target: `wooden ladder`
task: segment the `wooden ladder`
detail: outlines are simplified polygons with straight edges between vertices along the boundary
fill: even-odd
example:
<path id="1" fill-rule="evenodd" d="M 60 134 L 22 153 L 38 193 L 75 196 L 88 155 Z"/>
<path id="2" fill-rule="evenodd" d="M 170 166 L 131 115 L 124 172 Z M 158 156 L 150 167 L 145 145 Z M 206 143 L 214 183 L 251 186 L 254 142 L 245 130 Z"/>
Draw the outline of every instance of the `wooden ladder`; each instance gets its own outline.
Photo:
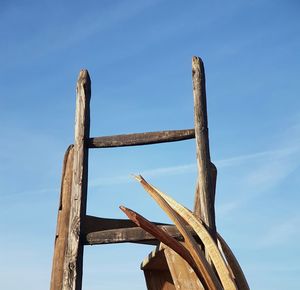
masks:
<path id="1" fill-rule="evenodd" d="M 130 242 L 148 244 L 160 244 L 155 238 L 137 226 L 131 220 L 119 219 L 110 219 L 91 216 L 86 214 L 88 176 L 88 154 L 90 148 L 103 148 L 144 145 L 185 140 L 196 138 L 196 155 L 198 171 L 198 178 L 195 196 L 194 214 L 206 224 L 212 236 L 216 237 L 215 215 L 214 206 L 216 171 L 216 167 L 211 163 L 210 158 L 207 119 L 205 76 L 203 62 L 199 57 L 192 57 L 192 72 L 194 103 L 194 129 L 166 131 L 98 137 L 90 138 L 90 110 L 89 106 L 91 94 L 91 81 L 87 70 L 80 70 L 77 84 L 75 131 L 75 140 L 74 145 L 70 145 L 65 154 L 63 166 L 60 199 L 57 222 L 50 290 L 82 290 L 82 275 L 84 246 L 107 243 Z M 163 226 L 171 236 L 177 238 L 181 236 L 174 225 L 157 224 Z"/>

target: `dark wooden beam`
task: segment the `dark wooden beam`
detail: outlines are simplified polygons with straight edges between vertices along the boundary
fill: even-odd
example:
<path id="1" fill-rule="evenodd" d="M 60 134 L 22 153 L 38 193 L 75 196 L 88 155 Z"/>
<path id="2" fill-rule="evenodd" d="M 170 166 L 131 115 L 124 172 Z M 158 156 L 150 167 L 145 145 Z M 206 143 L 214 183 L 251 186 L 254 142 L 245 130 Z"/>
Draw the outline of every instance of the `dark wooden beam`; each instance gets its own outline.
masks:
<path id="1" fill-rule="evenodd" d="M 195 138 L 195 133 L 194 129 L 188 129 L 186 130 L 179 130 L 165 131 L 153 132 L 139 133 L 119 135 L 98 137 L 90 138 L 88 144 L 89 148 L 100 148 L 119 147 L 130 146 L 147 145 L 159 143 L 180 141 L 185 140 L 191 139 Z"/>
<path id="2" fill-rule="evenodd" d="M 84 218 L 82 233 L 84 235 L 94 232 L 123 228 L 127 228 L 136 227 L 135 223 L 128 219 L 121 219 L 103 218 L 92 216 L 86 215 Z"/>
<path id="3" fill-rule="evenodd" d="M 136 227 L 122 228 L 99 231 L 89 233 L 85 236 L 84 241 L 86 245 L 96 245 L 116 243 L 124 243 L 126 242 L 143 244 L 158 245 L 159 241 L 155 237 L 139 227 L 135 226 Z M 183 241 L 183 237 L 174 225 L 160 225 L 156 223 L 159 228 L 165 231 L 171 236 L 179 241 Z M 189 226 L 188 227 L 192 234 L 196 237 L 196 235 Z"/>

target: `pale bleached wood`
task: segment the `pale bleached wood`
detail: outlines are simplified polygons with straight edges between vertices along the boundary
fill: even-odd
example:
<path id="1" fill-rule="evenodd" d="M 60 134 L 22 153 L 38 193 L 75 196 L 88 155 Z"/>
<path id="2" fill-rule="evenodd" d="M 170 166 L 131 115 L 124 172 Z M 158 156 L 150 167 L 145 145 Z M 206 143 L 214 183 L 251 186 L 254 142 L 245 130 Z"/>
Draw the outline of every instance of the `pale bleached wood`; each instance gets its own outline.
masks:
<path id="1" fill-rule="evenodd" d="M 184 238 L 185 244 L 196 264 L 203 276 L 203 281 L 201 281 L 204 286 L 211 290 L 216 289 L 223 289 L 218 279 L 213 271 L 211 267 L 206 260 L 203 253 L 201 251 L 199 246 L 191 234 L 186 228 L 186 224 L 182 218 L 182 217 L 178 215 L 168 203 L 164 199 L 156 189 L 148 184 L 143 178 L 142 176 L 136 176 L 136 179 L 141 183 L 144 188 L 158 204 L 165 212 L 174 223 L 183 236 Z"/>
<path id="2" fill-rule="evenodd" d="M 167 261 L 170 272 L 176 289 L 181 290 L 187 290 L 185 289 L 194 290 L 199 290 L 204 289 L 204 288 L 191 266 L 185 260 L 169 247 L 166 247 L 164 251 L 165 256 Z"/>
<path id="3" fill-rule="evenodd" d="M 246 290 L 250 290 L 250 288 L 241 267 L 238 262 L 234 254 L 226 242 L 219 233 L 218 236 L 218 240 L 221 246 L 221 250 L 222 250 L 231 269 L 235 278 L 235 281 L 237 285 L 238 289 Z"/>
<path id="4" fill-rule="evenodd" d="M 195 138 L 195 133 L 194 129 L 189 129 L 185 130 L 178 130 L 164 131 L 154 132 L 138 133 L 108 136 L 94 137 L 89 139 L 89 148 L 104 148 L 119 147 L 130 146 L 147 145 L 160 143 L 171 142 L 186 140 Z"/>
<path id="5" fill-rule="evenodd" d="M 70 214 L 70 207 L 71 191 L 72 179 L 73 157 L 73 145 L 70 145 L 65 154 L 63 165 L 63 171 L 62 176 L 60 197 L 59 208 L 58 212 L 56 233 L 53 258 L 51 280 L 50 286 L 50 290 L 58 290 L 62 289 L 63 281 L 63 271 L 65 256 L 68 234 Z"/>
<path id="6" fill-rule="evenodd" d="M 146 185 L 156 191 L 172 208 L 175 212 L 183 218 L 188 225 L 194 230 L 201 240 L 204 246 L 206 251 L 211 259 L 221 281 L 223 287 L 227 290 L 233 290 L 237 289 L 236 284 L 235 286 L 234 278 L 231 273 L 227 267 L 226 263 L 221 254 L 215 242 L 201 221 L 198 220 L 193 213 L 179 203 L 177 202 L 168 195 L 162 192 L 145 181 L 144 182 L 148 184 Z"/>
<path id="7" fill-rule="evenodd" d="M 208 133 L 207 108 L 206 99 L 205 76 L 203 61 L 198 57 L 192 57 L 192 76 L 193 84 L 194 106 L 194 119 L 195 127 L 196 149 L 198 172 L 198 183 L 199 189 L 196 193 L 196 199 L 199 199 L 200 209 L 197 208 L 196 215 L 199 215 L 204 222 L 209 228 L 215 240 L 216 239 L 215 211 L 214 206 L 213 187 L 211 183 L 210 170 L 210 155 Z"/>
<path id="8" fill-rule="evenodd" d="M 82 222 L 86 213 L 87 186 L 88 164 L 88 149 L 87 142 L 89 137 L 90 121 L 90 111 L 89 107 L 91 92 L 91 84 L 89 75 L 87 70 L 81 70 L 78 77 L 77 86 L 76 108 L 75 127 L 74 157 L 73 168 L 70 217 L 66 257 L 64 265 L 63 290 L 82 290 L 82 284 L 83 244 L 81 237 L 82 227 Z"/>

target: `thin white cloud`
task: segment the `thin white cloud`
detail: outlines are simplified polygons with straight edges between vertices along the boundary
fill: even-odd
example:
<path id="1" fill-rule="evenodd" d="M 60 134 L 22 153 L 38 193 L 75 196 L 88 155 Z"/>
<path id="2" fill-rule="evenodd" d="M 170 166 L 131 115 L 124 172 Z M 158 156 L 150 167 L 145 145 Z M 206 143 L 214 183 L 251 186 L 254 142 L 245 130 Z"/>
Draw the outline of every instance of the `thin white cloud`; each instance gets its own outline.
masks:
<path id="1" fill-rule="evenodd" d="M 281 173 L 277 172 L 277 175 L 275 171 L 274 163 L 265 164 L 264 161 L 271 160 L 281 162 L 283 158 L 287 158 L 298 151 L 294 148 L 287 148 L 280 150 L 273 150 L 255 153 L 253 154 L 247 154 L 235 157 L 220 160 L 215 162 L 218 169 L 239 166 L 251 161 L 255 161 L 259 160 L 264 166 L 255 169 L 244 179 L 256 184 L 262 183 L 260 179 L 263 179 L 263 175 L 266 175 L 265 182 L 268 183 L 275 180 L 281 180 L 289 171 L 289 167 Z M 145 169 L 135 174 L 141 174 L 146 177 L 157 177 L 172 176 L 190 173 L 195 173 L 197 169 L 196 162 L 187 164 L 149 169 Z M 95 187 L 104 185 L 108 185 L 126 183 L 130 182 L 132 179 L 128 173 L 123 175 L 115 176 L 104 178 L 97 178 L 90 181 L 90 186 Z M 280 163 L 280 167 L 285 164 Z M 272 175 L 271 169 L 273 169 L 273 173 Z"/>
<path id="2" fill-rule="evenodd" d="M 292 240 L 297 240 L 299 237 L 300 217 L 300 215 L 296 215 L 298 216 L 293 216 L 288 219 L 283 220 L 279 223 L 275 221 L 273 221 L 272 226 L 267 229 L 261 237 L 261 238 L 256 239 L 257 242 L 256 247 L 259 248 L 266 248 L 283 245 L 288 243 Z"/>

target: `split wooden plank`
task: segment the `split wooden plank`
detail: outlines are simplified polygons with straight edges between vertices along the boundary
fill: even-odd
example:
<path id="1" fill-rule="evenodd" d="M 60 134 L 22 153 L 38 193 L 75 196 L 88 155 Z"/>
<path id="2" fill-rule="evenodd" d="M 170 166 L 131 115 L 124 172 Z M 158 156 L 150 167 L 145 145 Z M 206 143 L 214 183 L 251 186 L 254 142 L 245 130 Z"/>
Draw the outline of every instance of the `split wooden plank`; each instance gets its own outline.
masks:
<path id="1" fill-rule="evenodd" d="M 171 142 L 186 140 L 195 138 L 195 129 L 188 129 L 186 130 L 176 130 L 166 131 L 152 132 L 140 133 L 128 134 L 109 136 L 96 137 L 90 138 L 88 143 L 90 148 L 104 148 L 119 147 L 130 146 L 147 145 L 160 143 Z"/>
<path id="2" fill-rule="evenodd" d="M 89 138 L 90 124 L 90 110 L 89 106 L 91 94 L 91 81 L 87 70 L 81 70 L 78 78 L 76 92 L 77 90 L 76 105 L 75 132 L 74 153 L 73 172 L 72 183 L 71 204 L 69 228 L 66 255 L 64 266 L 63 290 L 81 290 L 82 286 L 83 246 L 81 235 L 82 229 L 82 222 L 86 213 L 87 188 L 88 162 L 88 149 L 87 142 Z"/>
<path id="3" fill-rule="evenodd" d="M 204 280 L 204 286 L 211 290 L 216 289 L 223 289 L 218 279 L 210 266 L 206 260 L 198 245 L 193 237 L 187 229 L 184 221 L 181 216 L 178 215 L 167 202 L 161 196 L 154 187 L 149 186 L 149 184 L 144 180 L 142 176 L 136 176 L 136 178 L 142 185 L 145 189 L 166 213 L 174 223 L 183 236 L 184 238 L 187 249 L 189 250 L 196 264 L 203 276 Z"/>
<path id="4" fill-rule="evenodd" d="M 189 224 L 199 237 L 201 240 L 205 248 L 215 267 L 224 289 L 233 290 L 237 289 L 234 281 L 234 277 L 232 277 L 231 273 L 228 269 L 226 263 L 221 254 L 215 242 L 212 238 L 210 234 L 202 223 L 195 217 L 193 213 L 177 202 L 166 194 L 160 191 L 156 188 L 149 184 L 144 180 L 144 187 L 147 191 L 151 189 L 155 191 L 171 206 L 174 211 L 184 219 L 187 224 Z"/>
<path id="5" fill-rule="evenodd" d="M 182 244 L 169 235 L 163 230 L 153 224 L 145 218 L 136 212 L 130 209 L 120 205 L 120 209 L 134 222 L 139 226 L 154 236 L 160 241 L 172 249 L 177 253 L 183 258 L 185 259 L 195 272 L 198 277 L 202 282 L 204 279 L 201 272 L 200 272 L 198 267 L 190 253 Z"/>
<path id="6" fill-rule="evenodd" d="M 53 258 L 51 279 L 50 286 L 50 290 L 57 290 L 62 289 L 63 281 L 63 272 L 64 264 L 68 233 L 69 226 L 70 212 L 71 189 L 72 181 L 73 155 L 73 145 L 70 145 L 67 150 L 64 157 L 63 166 L 60 197 L 59 208 L 58 212 L 56 233 Z"/>
<path id="7" fill-rule="evenodd" d="M 195 128 L 196 148 L 198 172 L 198 184 L 199 190 L 196 191 L 196 199 L 199 199 L 200 208 L 196 208 L 196 215 L 200 215 L 201 218 L 210 230 L 213 237 L 216 241 L 216 232 L 214 200 L 213 188 L 210 175 L 211 168 L 210 167 L 210 156 L 208 132 L 207 109 L 206 97 L 205 78 L 204 66 L 202 60 L 198 57 L 194 56 L 192 59 L 192 76 L 193 84 L 194 106 L 194 118 Z"/>
<path id="8" fill-rule="evenodd" d="M 238 289 L 249 290 L 250 290 L 250 288 L 243 272 L 241 267 L 238 262 L 238 261 L 230 248 L 226 242 L 219 233 L 218 236 L 218 240 L 221 246 L 221 250 L 222 250 L 231 269 L 235 278 L 235 281 L 237 285 Z"/>

